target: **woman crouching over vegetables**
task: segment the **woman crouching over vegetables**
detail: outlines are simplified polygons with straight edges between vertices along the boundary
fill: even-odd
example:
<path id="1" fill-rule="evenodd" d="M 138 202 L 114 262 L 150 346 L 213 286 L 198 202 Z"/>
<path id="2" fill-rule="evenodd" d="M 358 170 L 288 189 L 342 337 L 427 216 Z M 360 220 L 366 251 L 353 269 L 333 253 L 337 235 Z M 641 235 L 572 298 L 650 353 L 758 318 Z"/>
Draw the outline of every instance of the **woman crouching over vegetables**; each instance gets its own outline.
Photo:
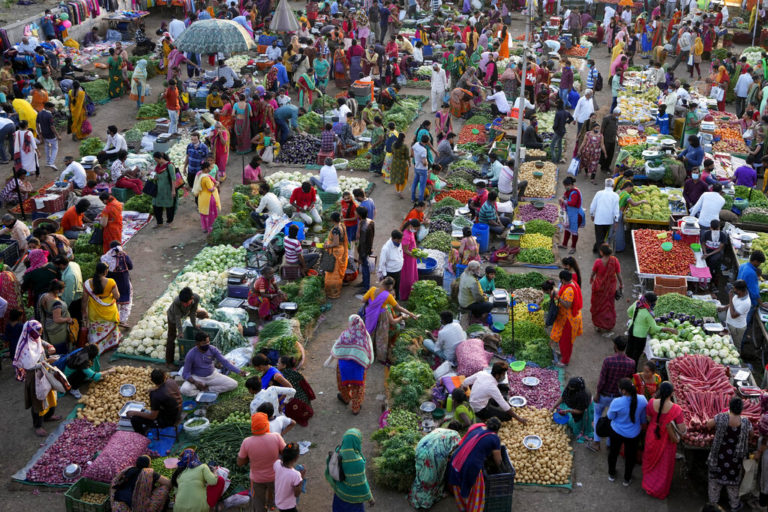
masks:
<path id="1" fill-rule="evenodd" d="M 223 479 L 217 476 L 208 465 L 201 463 L 194 449 L 186 448 L 178 459 L 177 467 L 171 479 L 171 487 L 177 487 L 173 509 L 176 512 L 210 512 L 211 494 L 218 494 L 214 502 L 214 506 L 223 490 Z"/>
<path id="2" fill-rule="evenodd" d="M 455 420 L 448 423 L 447 428 L 438 428 L 423 437 L 416 446 L 415 453 L 415 461 L 416 475 L 409 496 L 409 501 L 415 509 L 428 509 L 444 497 L 444 475 L 453 453 L 460 442 L 461 436 L 458 432 L 461 428 L 461 424 Z"/>
<path id="3" fill-rule="evenodd" d="M 16 350 L 13 362 L 16 372 L 16 379 L 24 382 L 25 408 L 30 409 L 36 436 L 45 437 L 49 434 L 43 428 L 43 421 L 59 421 L 62 417 L 54 415 L 57 402 L 56 392 L 50 388 L 42 400 L 37 397 L 44 392 L 36 387 L 36 374 L 41 371 L 42 363 L 46 361 L 46 356 L 55 353 L 54 346 L 43 340 L 41 336 L 43 329 L 42 324 L 36 320 L 31 320 L 25 323 Z"/>
<path id="4" fill-rule="evenodd" d="M 123 470 L 113 479 L 110 494 L 112 512 L 159 512 L 165 509 L 168 500 L 171 483 L 169 479 L 155 472 L 150 466 L 151 460 L 147 455 L 141 455 L 136 461 L 136 465 Z"/>
<path id="5" fill-rule="evenodd" d="M 454 495 L 458 510 L 465 512 L 483 512 L 485 504 L 485 483 L 482 471 L 486 460 L 491 456 L 494 465 L 499 469 L 502 463 L 500 438 L 497 434 L 501 426 L 501 421 L 495 417 L 491 417 L 483 424 L 474 424 L 461 441 L 451 460 L 448 470 L 448 482 Z"/>
<path id="6" fill-rule="evenodd" d="M 568 426 L 572 433 L 577 439 L 582 437 L 588 440 L 592 438 L 593 434 L 592 416 L 593 417 L 592 395 L 586 390 L 584 378 L 580 377 L 572 377 L 569 381 L 560 398 L 552 409 L 553 413 L 557 412 L 561 415 L 569 415 Z M 564 404 L 566 408 L 560 409 L 560 404 Z"/>

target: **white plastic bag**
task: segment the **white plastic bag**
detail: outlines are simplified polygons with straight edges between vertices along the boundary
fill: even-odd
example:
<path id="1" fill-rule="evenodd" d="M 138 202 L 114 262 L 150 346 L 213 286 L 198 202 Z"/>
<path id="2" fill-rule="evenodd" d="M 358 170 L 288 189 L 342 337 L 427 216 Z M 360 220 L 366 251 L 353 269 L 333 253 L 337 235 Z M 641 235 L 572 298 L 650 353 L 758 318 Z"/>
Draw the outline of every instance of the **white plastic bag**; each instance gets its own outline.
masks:
<path id="1" fill-rule="evenodd" d="M 514 206 L 511 201 L 501 202 L 503 203 L 497 203 L 497 211 L 500 213 L 510 213 L 514 212 Z"/>
<path id="2" fill-rule="evenodd" d="M 48 394 L 51 390 L 51 385 L 47 378 L 42 370 L 35 370 L 35 391 L 37 400 L 45 401 Z"/>
<path id="3" fill-rule="evenodd" d="M 452 371 L 452 366 L 450 361 L 445 361 L 436 368 L 433 372 L 434 379 L 437 381 Z"/>
<path id="4" fill-rule="evenodd" d="M 580 165 L 580 159 L 578 158 L 573 158 L 571 161 L 567 170 L 567 174 L 574 176 L 577 176 Z"/>
<path id="5" fill-rule="evenodd" d="M 744 459 L 743 461 L 744 475 L 739 488 L 739 496 L 742 496 L 750 494 L 754 494 L 755 489 L 757 488 L 758 464 L 754 459 Z"/>
<path id="6" fill-rule="evenodd" d="M 246 347 L 241 347 L 233 350 L 226 354 L 225 358 L 238 368 L 242 368 L 248 365 L 253 355 L 253 348 L 251 345 Z"/>

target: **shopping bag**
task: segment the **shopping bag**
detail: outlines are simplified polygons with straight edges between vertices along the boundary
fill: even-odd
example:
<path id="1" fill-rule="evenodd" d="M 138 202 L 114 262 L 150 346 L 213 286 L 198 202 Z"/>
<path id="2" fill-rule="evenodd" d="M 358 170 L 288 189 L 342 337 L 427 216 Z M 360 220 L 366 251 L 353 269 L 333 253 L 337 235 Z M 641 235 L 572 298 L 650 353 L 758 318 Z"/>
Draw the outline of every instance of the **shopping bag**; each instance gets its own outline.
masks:
<path id="1" fill-rule="evenodd" d="M 52 389 L 62 393 L 69 391 L 71 387 L 64 373 L 58 368 L 46 363 L 42 364 L 42 370 Z"/>
<path id="2" fill-rule="evenodd" d="M 158 187 L 156 181 L 152 180 L 148 180 L 144 185 L 142 190 L 143 194 L 145 194 L 151 197 L 156 197 L 158 192 Z"/>
<path id="3" fill-rule="evenodd" d="M 757 488 L 758 466 L 758 462 L 753 459 L 744 459 L 743 462 L 744 474 L 739 489 L 739 496 L 742 496 L 750 494 L 754 494 L 755 489 Z"/>
<path id="4" fill-rule="evenodd" d="M 91 236 L 89 244 L 99 245 L 103 243 L 103 229 L 101 226 L 97 226 L 94 230 Z"/>
<path id="5" fill-rule="evenodd" d="M 688 58 L 687 65 L 689 66 L 693 66 L 694 62 L 694 57 L 692 53 L 690 53 Z"/>
<path id="6" fill-rule="evenodd" d="M 35 388 L 36 398 L 41 401 L 45 400 L 48 394 L 51 390 L 51 385 L 47 378 L 42 370 L 35 370 Z"/>
<path id="7" fill-rule="evenodd" d="M 266 146 L 261 154 L 261 158 L 262 162 L 267 163 L 272 163 L 274 160 L 274 147 L 272 146 Z"/>
<path id="8" fill-rule="evenodd" d="M 574 176 L 577 176 L 580 165 L 580 159 L 578 158 L 573 158 L 571 161 L 567 170 L 567 174 Z"/>

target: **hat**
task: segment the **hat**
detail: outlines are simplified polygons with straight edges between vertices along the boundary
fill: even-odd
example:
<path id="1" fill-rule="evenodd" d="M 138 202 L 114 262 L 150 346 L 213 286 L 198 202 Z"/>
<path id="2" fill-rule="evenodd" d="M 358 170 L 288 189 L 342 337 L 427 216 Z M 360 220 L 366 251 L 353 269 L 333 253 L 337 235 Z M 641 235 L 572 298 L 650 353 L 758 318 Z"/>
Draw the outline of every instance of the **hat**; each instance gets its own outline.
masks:
<path id="1" fill-rule="evenodd" d="M 253 435 L 262 435 L 270 432 L 269 421 L 267 415 L 264 413 L 254 413 L 251 418 L 251 431 Z"/>
<path id="2" fill-rule="evenodd" d="M 617 107 L 615 109 L 614 107 L 613 113 L 616 114 L 621 114 L 621 109 Z"/>

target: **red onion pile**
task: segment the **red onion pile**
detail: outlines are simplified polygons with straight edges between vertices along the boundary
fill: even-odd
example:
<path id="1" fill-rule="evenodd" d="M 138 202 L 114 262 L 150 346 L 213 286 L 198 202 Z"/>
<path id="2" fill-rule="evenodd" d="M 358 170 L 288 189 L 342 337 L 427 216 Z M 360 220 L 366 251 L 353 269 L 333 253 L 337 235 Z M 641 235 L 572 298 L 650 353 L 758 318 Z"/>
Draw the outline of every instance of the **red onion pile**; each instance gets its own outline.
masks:
<path id="1" fill-rule="evenodd" d="M 559 209 L 558 205 L 550 203 L 545 204 L 544 208 L 540 210 L 534 207 L 532 203 L 524 203 L 519 206 L 516 214 L 515 219 L 525 222 L 536 219 L 540 219 L 554 224 L 557 221 Z"/>
<path id="2" fill-rule="evenodd" d="M 138 456 L 147 453 L 149 439 L 135 432 L 116 431 L 98 457 L 86 470 L 83 476 L 95 480 L 103 482 L 111 482 L 117 473 L 130 466 L 134 465 Z"/>
<path id="3" fill-rule="evenodd" d="M 561 395 L 561 389 L 557 371 L 549 369 L 527 367 L 521 372 L 517 372 L 509 370 L 508 374 L 509 386 L 509 396 L 522 396 L 526 398 L 527 402 L 527 406 L 550 409 L 553 407 Z M 526 377 L 535 377 L 539 379 L 539 384 L 534 387 L 524 385 L 520 380 Z"/>
<path id="4" fill-rule="evenodd" d="M 46 451 L 43 455 L 27 473 L 28 481 L 52 484 L 72 484 L 76 479 L 69 480 L 64 478 L 63 471 L 66 466 L 73 463 L 85 467 L 86 463 L 92 459 L 93 455 L 104 447 L 115 432 L 117 425 L 113 423 L 105 423 L 95 426 L 84 419 L 76 419 L 67 425 L 63 433 Z"/>

